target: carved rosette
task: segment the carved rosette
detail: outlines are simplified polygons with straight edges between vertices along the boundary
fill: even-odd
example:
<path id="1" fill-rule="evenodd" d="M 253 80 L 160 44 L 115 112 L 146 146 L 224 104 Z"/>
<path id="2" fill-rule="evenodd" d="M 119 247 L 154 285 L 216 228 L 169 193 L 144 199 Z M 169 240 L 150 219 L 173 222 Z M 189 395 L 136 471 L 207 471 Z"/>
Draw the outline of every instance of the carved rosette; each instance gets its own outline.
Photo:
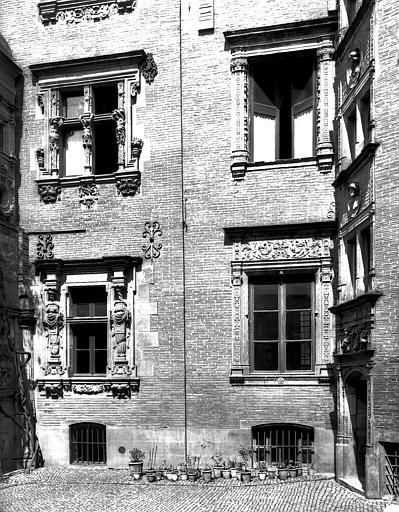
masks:
<path id="1" fill-rule="evenodd" d="M 97 205 L 99 194 L 97 185 L 94 183 L 85 183 L 80 185 L 79 190 L 79 200 L 81 204 L 83 210 L 95 209 Z"/>
<path id="2" fill-rule="evenodd" d="M 86 174 L 91 173 L 92 165 L 92 126 L 94 115 L 89 113 L 85 113 L 79 116 L 83 128 L 83 132 L 82 139 L 85 157 L 85 164 L 84 166 Z"/>
<path id="3" fill-rule="evenodd" d="M 142 69 L 142 74 L 147 84 L 150 85 L 154 82 L 154 80 L 158 73 L 158 69 L 154 59 L 152 53 L 147 53 L 147 55 L 144 63 Z"/>
<path id="4" fill-rule="evenodd" d="M 54 258 L 53 248 L 54 250 L 53 236 L 49 233 L 45 233 L 47 234 L 42 234 L 38 235 L 37 250 L 37 259 L 39 260 L 50 259 Z"/>
<path id="5" fill-rule="evenodd" d="M 120 361 L 125 363 L 127 359 L 127 351 L 130 334 L 131 318 L 130 310 L 129 312 L 126 301 L 120 298 L 114 301 L 113 309 L 111 313 L 111 334 L 113 342 L 114 356 L 114 361 L 116 362 Z"/>
<path id="6" fill-rule="evenodd" d="M 125 163 L 125 151 L 126 131 L 125 126 L 126 120 L 125 111 L 122 107 L 114 110 L 111 114 L 112 119 L 114 120 L 116 125 L 115 130 L 116 136 L 116 140 L 118 147 L 118 169 L 123 171 Z"/>
<path id="7" fill-rule="evenodd" d="M 335 111 L 333 83 L 334 79 L 334 63 L 332 59 L 334 51 L 333 43 L 330 41 L 325 41 L 322 46 L 317 49 L 317 60 L 318 64 L 317 73 L 317 123 L 316 127 L 317 139 L 317 158 L 320 172 L 329 172 L 332 170 L 333 156 L 333 149 L 331 135 Z"/>
<path id="8" fill-rule="evenodd" d="M 49 121 L 50 126 L 49 137 L 50 163 L 51 162 L 50 168 L 52 173 L 58 174 L 59 170 L 59 148 L 60 134 L 61 128 L 63 124 L 64 118 L 59 116 L 55 116 L 57 117 L 52 117 Z"/>
<path id="9" fill-rule="evenodd" d="M 153 260 L 159 257 L 162 246 L 162 243 L 158 240 L 162 234 L 159 222 L 156 221 L 152 222 L 146 222 L 144 226 L 143 236 L 146 240 L 146 242 L 142 247 L 144 254 L 145 258 Z"/>
<path id="10" fill-rule="evenodd" d="M 140 173 L 133 177 L 116 177 L 116 183 L 117 193 L 125 197 L 134 196 L 139 189 L 141 184 L 141 178 Z"/>
<path id="11" fill-rule="evenodd" d="M 47 204 L 51 203 L 55 203 L 56 201 L 61 199 L 61 187 L 57 184 L 49 184 L 45 185 L 38 185 L 38 191 L 40 198 L 41 201 Z"/>
<path id="12" fill-rule="evenodd" d="M 244 56 L 237 56 L 233 54 L 230 67 L 232 75 L 233 90 L 232 113 L 233 133 L 232 142 L 232 155 L 231 170 L 233 178 L 237 180 L 243 179 L 245 175 L 247 163 L 249 159 L 248 142 L 248 82 L 249 78 L 248 67 L 248 59 Z"/>

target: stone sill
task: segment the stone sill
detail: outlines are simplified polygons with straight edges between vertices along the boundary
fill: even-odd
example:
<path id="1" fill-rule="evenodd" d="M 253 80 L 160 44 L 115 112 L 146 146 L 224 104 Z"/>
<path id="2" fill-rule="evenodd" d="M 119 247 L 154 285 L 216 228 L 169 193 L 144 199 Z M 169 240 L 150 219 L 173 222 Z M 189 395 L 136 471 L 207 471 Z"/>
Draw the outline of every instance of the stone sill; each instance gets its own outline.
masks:
<path id="1" fill-rule="evenodd" d="M 308 158 L 278 160 L 266 162 L 252 162 L 247 164 L 247 172 L 253 171 L 264 170 L 290 170 L 294 168 L 298 168 L 311 167 L 317 169 L 317 162 L 316 157 L 306 157 Z"/>
<path id="2" fill-rule="evenodd" d="M 269 386 L 273 387 L 290 386 L 309 386 L 330 385 L 334 380 L 333 378 L 327 375 L 317 375 L 313 372 L 306 374 L 299 373 L 287 374 L 278 374 L 268 375 L 262 374 L 238 375 L 230 374 L 230 384 L 234 386 Z"/>
<path id="3" fill-rule="evenodd" d="M 136 377 L 110 377 L 88 376 L 64 378 L 60 376 L 59 378 L 49 377 L 44 377 L 37 380 L 37 386 L 41 395 L 53 399 L 64 398 L 65 394 L 68 396 L 79 395 L 92 395 L 105 394 L 114 398 L 123 399 L 131 398 L 132 394 L 139 392 L 140 379 Z"/>

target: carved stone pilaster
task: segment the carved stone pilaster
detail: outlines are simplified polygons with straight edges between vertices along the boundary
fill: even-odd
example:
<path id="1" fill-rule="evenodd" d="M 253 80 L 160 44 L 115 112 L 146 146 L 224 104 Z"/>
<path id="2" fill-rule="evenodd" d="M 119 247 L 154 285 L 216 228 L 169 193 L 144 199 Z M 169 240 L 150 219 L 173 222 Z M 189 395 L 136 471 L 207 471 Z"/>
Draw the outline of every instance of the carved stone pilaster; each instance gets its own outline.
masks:
<path id="1" fill-rule="evenodd" d="M 127 352 L 130 334 L 131 318 L 130 310 L 128 310 L 127 303 L 123 298 L 118 298 L 114 302 L 111 314 L 111 329 L 112 343 L 114 351 L 114 362 L 117 366 L 120 363 L 127 363 Z"/>
<path id="2" fill-rule="evenodd" d="M 326 364 L 331 362 L 333 347 L 331 337 L 331 314 L 329 309 L 331 304 L 331 288 L 332 272 L 330 266 L 321 268 L 321 276 L 323 300 L 322 323 L 323 340 L 322 349 L 322 362 Z"/>
<path id="3" fill-rule="evenodd" d="M 79 200 L 81 204 L 82 210 L 92 210 L 96 209 L 99 195 L 98 189 L 97 185 L 93 182 L 86 183 L 82 183 L 79 188 Z"/>
<path id="4" fill-rule="evenodd" d="M 50 161 L 51 174 L 55 174 L 58 175 L 59 171 L 59 146 L 61 126 L 63 125 L 64 118 L 59 116 L 49 119 L 50 126 L 49 139 Z"/>
<path id="5" fill-rule="evenodd" d="M 146 238 L 146 243 L 142 247 L 144 254 L 145 258 L 153 260 L 159 257 L 162 246 L 162 243 L 158 240 L 162 234 L 159 222 L 156 221 L 152 222 L 146 222 L 144 225 L 143 238 Z"/>
<path id="6" fill-rule="evenodd" d="M 84 163 L 85 174 L 91 174 L 92 170 L 92 124 L 94 115 L 89 113 L 85 113 L 79 116 L 83 128 L 83 132 L 82 139 L 85 157 L 85 165 Z"/>
<path id="7" fill-rule="evenodd" d="M 38 191 L 41 201 L 47 204 L 54 203 L 61 199 L 61 188 L 58 183 L 56 184 L 48 184 L 38 185 Z"/>
<path id="8" fill-rule="evenodd" d="M 244 178 L 249 157 L 248 137 L 248 62 L 245 56 L 236 56 L 233 54 L 230 67 L 232 75 L 233 87 L 232 110 L 232 121 L 233 125 L 232 136 L 232 154 L 231 169 L 232 175 L 235 180 L 240 180 Z"/>
<path id="9" fill-rule="evenodd" d="M 126 120 L 125 111 L 122 107 L 114 110 L 111 114 L 112 119 L 116 122 L 116 140 L 118 147 L 118 170 L 123 172 L 125 164 L 125 149 L 126 133 L 125 124 Z"/>
<path id="10" fill-rule="evenodd" d="M 234 264 L 233 261 L 231 272 L 233 303 L 233 353 L 232 362 L 234 366 L 239 366 L 241 363 L 241 292 L 241 286 L 243 281 L 242 274 L 242 269 L 240 264 Z"/>
<path id="11" fill-rule="evenodd" d="M 317 138 L 317 148 L 316 153 L 320 172 L 331 172 L 333 161 L 333 143 L 331 135 L 333 129 L 334 111 L 335 107 L 334 100 L 334 63 L 332 59 L 334 51 L 333 43 L 330 41 L 325 41 L 322 46 L 318 48 L 317 53 L 317 124 L 316 128 Z"/>
<path id="12" fill-rule="evenodd" d="M 49 291 L 50 300 L 46 303 L 43 324 L 44 330 L 47 338 L 48 360 L 49 366 L 60 364 L 61 354 L 60 352 L 62 335 L 61 332 L 64 327 L 64 318 L 61 312 L 59 303 L 53 300 L 51 300 L 53 296 Z"/>
<path id="13" fill-rule="evenodd" d="M 152 84 L 154 80 L 158 73 L 158 69 L 154 59 L 152 53 L 147 53 L 147 56 L 143 65 L 142 70 L 142 74 L 147 84 L 150 85 Z"/>

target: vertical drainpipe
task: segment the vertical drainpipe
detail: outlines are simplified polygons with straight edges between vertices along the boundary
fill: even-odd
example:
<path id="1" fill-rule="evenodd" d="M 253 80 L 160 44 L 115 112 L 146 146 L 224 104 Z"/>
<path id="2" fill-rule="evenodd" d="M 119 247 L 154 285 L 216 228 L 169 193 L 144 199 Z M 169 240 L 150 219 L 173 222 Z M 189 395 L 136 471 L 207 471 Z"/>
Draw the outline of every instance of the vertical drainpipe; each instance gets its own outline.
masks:
<path id="1" fill-rule="evenodd" d="M 183 290 L 182 294 L 183 306 L 183 375 L 184 407 L 184 458 L 186 461 L 187 455 L 187 386 L 186 363 L 186 294 L 185 287 L 186 283 L 185 276 L 185 234 L 186 230 L 185 209 L 184 178 L 184 144 L 183 121 L 183 100 L 182 96 L 183 92 L 182 59 L 182 1 L 179 0 L 179 74 L 180 96 L 180 154 L 181 176 L 181 218 L 182 240 L 182 286 Z"/>

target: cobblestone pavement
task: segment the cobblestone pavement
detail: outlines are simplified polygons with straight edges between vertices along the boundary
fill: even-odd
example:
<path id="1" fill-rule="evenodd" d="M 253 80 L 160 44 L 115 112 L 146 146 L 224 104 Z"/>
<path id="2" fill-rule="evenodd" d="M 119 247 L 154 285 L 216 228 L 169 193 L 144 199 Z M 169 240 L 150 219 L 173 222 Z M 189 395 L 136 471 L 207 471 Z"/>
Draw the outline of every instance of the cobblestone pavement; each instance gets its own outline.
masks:
<path id="1" fill-rule="evenodd" d="M 235 480 L 225 480 L 219 479 L 207 484 L 200 479 L 195 483 L 162 481 L 148 484 L 145 479 L 134 481 L 127 470 L 111 470 L 103 468 L 68 467 L 64 468 L 46 467 L 34 471 L 29 475 L 19 473 L 10 476 L 0 484 L 0 512 L 165 512 L 346 512 L 384 512 L 387 503 L 379 500 L 368 500 L 338 485 L 333 479 L 319 476 L 311 480 L 305 477 L 291 481 L 268 480 L 261 482 L 256 478 L 249 484 L 244 484 Z"/>

